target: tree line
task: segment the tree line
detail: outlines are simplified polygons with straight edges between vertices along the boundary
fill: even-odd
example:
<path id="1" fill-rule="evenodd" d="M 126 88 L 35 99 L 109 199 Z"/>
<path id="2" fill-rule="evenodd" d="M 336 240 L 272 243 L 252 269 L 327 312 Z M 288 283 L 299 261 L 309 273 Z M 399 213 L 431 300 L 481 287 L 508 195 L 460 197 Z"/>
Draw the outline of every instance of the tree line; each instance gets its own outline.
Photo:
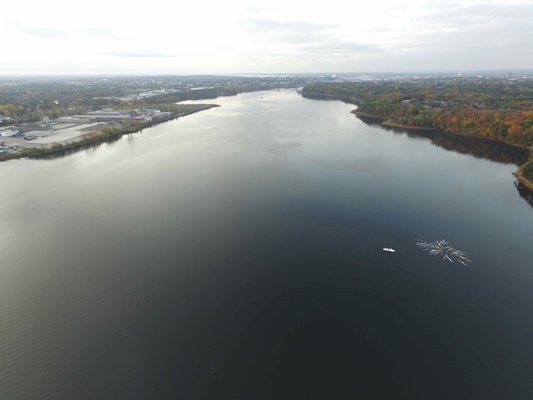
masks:
<path id="1" fill-rule="evenodd" d="M 524 145 L 533 145 L 533 80 L 513 81 L 506 79 L 486 79 L 432 79 L 395 82 L 391 81 L 384 81 L 337 83 L 317 83 L 304 87 L 302 92 L 305 97 L 323 96 L 337 98 L 344 100 L 351 99 L 358 105 L 358 111 L 369 114 L 404 125 L 439 129 L 446 132 L 477 136 Z"/>

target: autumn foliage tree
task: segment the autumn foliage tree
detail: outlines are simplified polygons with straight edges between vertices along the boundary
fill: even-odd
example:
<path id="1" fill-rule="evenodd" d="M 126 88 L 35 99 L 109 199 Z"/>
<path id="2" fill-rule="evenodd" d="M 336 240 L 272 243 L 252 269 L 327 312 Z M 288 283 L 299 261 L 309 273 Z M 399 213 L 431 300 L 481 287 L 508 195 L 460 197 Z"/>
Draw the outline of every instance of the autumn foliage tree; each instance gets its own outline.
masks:
<path id="1" fill-rule="evenodd" d="M 446 132 L 483 137 L 525 145 L 533 145 L 533 82 L 529 81 L 519 84 L 508 85 L 508 81 L 494 78 L 478 81 L 464 79 L 400 81 L 379 81 L 348 83 L 320 83 L 304 87 L 303 95 L 323 95 L 357 103 L 358 111 L 409 126 L 436 128 Z"/>

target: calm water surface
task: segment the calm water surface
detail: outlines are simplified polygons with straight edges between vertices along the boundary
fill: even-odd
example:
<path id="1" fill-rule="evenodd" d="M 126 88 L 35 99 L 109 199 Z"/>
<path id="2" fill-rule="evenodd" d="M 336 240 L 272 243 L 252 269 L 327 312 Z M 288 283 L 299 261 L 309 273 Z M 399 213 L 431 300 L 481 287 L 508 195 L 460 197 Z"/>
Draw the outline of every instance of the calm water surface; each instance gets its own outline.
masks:
<path id="1" fill-rule="evenodd" d="M 8 399 L 428 399 L 533 399 L 533 209 L 515 188 L 512 175 L 518 156 L 504 147 L 434 135 L 410 135 L 363 123 L 349 113 L 353 106 L 339 102 L 302 99 L 295 91 L 270 91 L 217 99 L 222 107 L 165 123 L 107 144 L 50 160 L 15 160 L 0 164 L 0 399 Z M 469 268 L 426 255 L 414 245 L 416 239 L 434 240 L 446 238 L 474 261 Z M 396 248 L 396 254 L 382 253 L 383 246 Z"/>

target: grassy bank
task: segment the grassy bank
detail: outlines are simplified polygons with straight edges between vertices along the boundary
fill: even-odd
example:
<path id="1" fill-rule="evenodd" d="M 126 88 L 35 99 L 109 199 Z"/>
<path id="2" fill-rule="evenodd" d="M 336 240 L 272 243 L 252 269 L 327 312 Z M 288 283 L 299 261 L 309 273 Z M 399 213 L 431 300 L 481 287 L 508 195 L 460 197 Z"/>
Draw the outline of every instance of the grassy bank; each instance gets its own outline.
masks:
<path id="1" fill-rule="evenodd" d="M 382 125 L 385 126 L 395 128 L 414 130 L 427 131 L 440 131 L 439 129 L 428 127 L 422 127 L 418 126 L 401 124 L 391 120 L 386 120 L 382 122 Z"/>
<path id="2" fill-rule="evenodd" d="M 515 176 L 522 185 L 533 191 L 533 148 L 530 152 L 530 156 L 528 161 L 519 168 L 519 170 L 514 173 Z"/>

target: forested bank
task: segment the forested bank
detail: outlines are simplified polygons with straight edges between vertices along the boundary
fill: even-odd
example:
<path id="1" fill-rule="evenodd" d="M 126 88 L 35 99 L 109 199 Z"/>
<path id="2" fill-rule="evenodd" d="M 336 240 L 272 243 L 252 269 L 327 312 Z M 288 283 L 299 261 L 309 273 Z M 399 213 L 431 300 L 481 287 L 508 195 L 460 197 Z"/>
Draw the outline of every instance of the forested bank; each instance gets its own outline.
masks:
<path id="1" fill-rule="evenodd" d="M 446 132 L 488 138 L 524 146 L 533 146 L 533 80 L 516 81 L 493 78 L 476 80 L 470 79 L 435 79 L 400 81 L 382 81 L 330 83 L 318 83 L 303 87 L 302 94 L 307 97 L 336 98 L 358 104 L 357 112 L 371 115 L 396 124 L 407 126 L 438 129 Z"/>
<path id="2" fill-rule="evenodd" d="M 533 79 L 482 78 L 442 78 L 434 79 L 324 83 L 315 83 L 302 88 L 302 96 L 310 98 L 337 99 L 358 105 L 354 113 L 362 119 L 373 119 L 386 126 L 421 129 L 438 130 L 446 133 L 477 137 L 506 143 L 516 146 L 533 150 Z M 515 174 L 520 183 L 533 191 L 533 151 L 529 159 Z"/>

